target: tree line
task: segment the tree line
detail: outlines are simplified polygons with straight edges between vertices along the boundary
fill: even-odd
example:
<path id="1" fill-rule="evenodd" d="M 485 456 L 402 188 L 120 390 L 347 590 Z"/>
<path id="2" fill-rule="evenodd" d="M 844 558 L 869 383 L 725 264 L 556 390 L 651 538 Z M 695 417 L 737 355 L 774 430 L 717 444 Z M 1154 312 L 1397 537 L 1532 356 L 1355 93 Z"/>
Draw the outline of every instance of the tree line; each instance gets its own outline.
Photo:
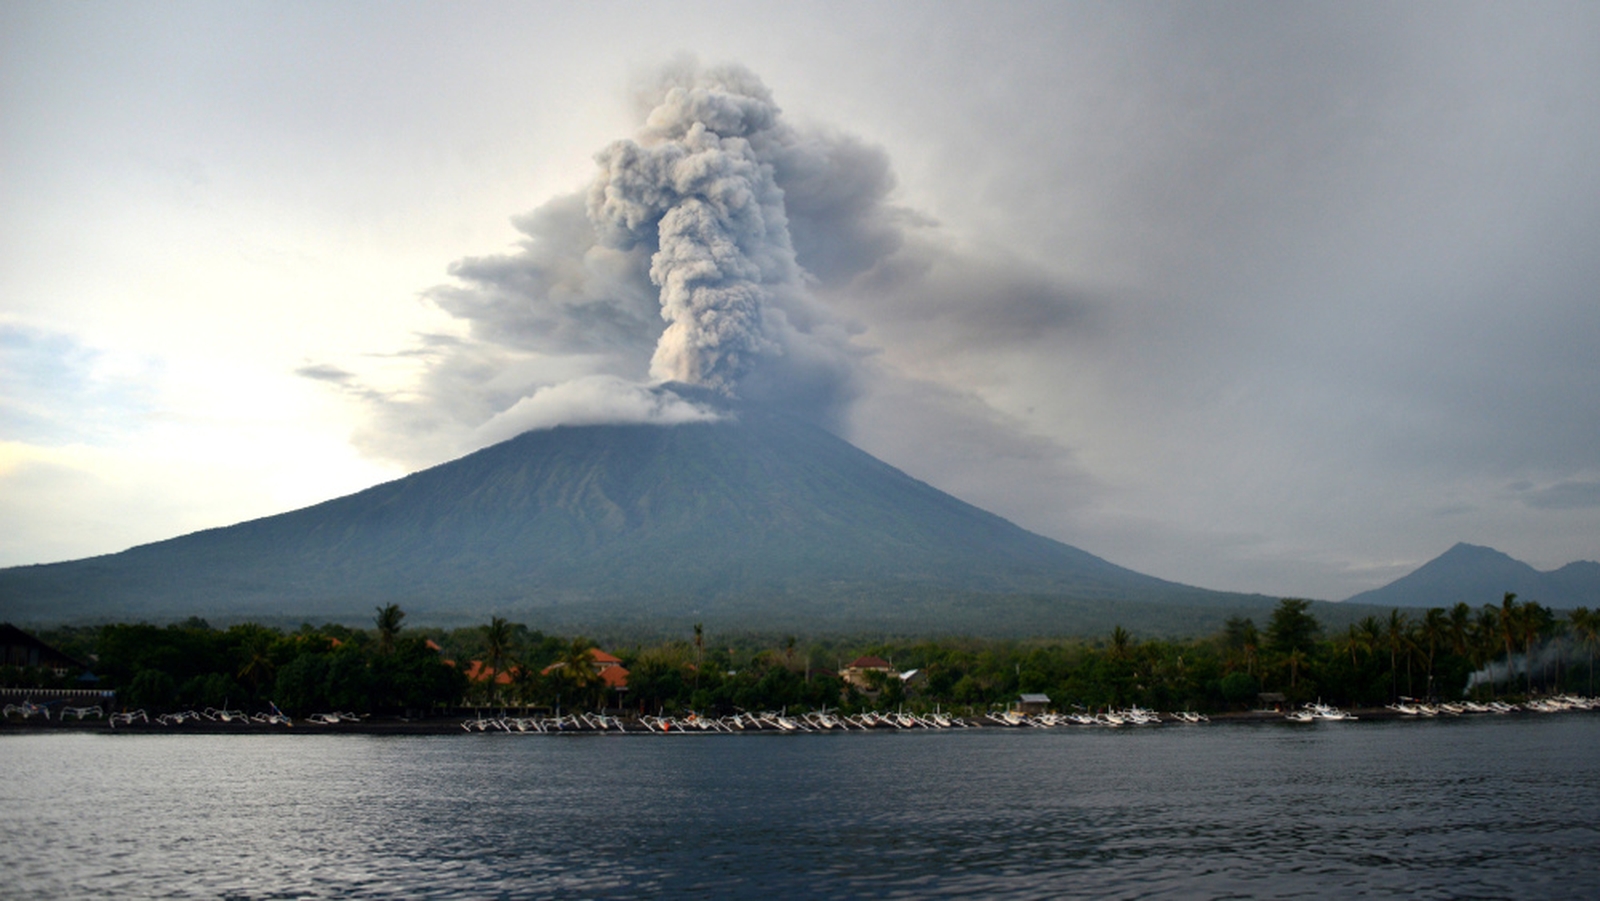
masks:
<path id="1" fill-rule="evenodd" d="M 1317 698 L 1345 706 L 1380 706 L 1402 697 L 1451 698 L 1594 690 L 1594 658 L 1600 647 L 1600 616 L 1584 607 L 1563 614 L 1508 593 L 1500 605 L 1456 606 L 1370 617 L 1327 635 L 1304 600 L 1284 599 L 1263 625 L 1235 616 L 1216 634 L 1186 640 L 1140 639 L 1119 626 L 1101 639 L 1012 640 L 965 638 L 863 640 L 706 634 L 699 625 L 681 639 L 612 649 L 628 672 L 625 691 L 602 678 L 589 637 L 550 635 L 495 616 L 485 625 L 448 630 L 404 628 L 404 612 L 394 604 L 378 609 L 371 628 L 305 624 L 290 632 L 250 623 L 214 628 L 198 618 L 162 627 L 143 623 L 61 628 L 44 633 L 46 640 L 92 665 L 100 687 L 116 689 L 119 705 L 157 711 L 207 707 L 262 710 L 273 704 L 292 715 L 335 710 L 363 713 L 445 713 L 467 708 L 621 709 L 647 713 L 723 713 L 783 709 L 933 709 L 978 713 L 1014 702 L 1021 693 L 1046 693 L 1058 710 L 1127 707 L 1214 712 L 1260 706 L 1264 696 L 1290 705 Z M 860 686 L 840 677 L 842 667 L 862 654 L 890 661 L 893 672 L 873 674 Z M 4 684 L 48 683 L 50 674 L 10 671 Z"/>

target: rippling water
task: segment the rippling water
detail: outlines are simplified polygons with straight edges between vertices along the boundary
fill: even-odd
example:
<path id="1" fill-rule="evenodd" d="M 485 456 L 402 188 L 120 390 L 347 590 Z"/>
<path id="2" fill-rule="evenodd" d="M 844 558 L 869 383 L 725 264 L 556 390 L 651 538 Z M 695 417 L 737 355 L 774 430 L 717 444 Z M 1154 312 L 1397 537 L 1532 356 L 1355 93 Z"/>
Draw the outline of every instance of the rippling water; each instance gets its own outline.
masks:
<path id="1" fill-rule="evenodd" d="M 0 735 L 0 895 L 8 897 L 505 897 L 670 895 L 1112 897 L 1376 896 L 1593 899 L 1600 884 L 1600 716 L 1573 714 L 1469 721 L 1181 727 L 1134 730 L 988 730 L 840 735 L 530 736 L 495 734 L 430 737 L 23 734 Z"/>

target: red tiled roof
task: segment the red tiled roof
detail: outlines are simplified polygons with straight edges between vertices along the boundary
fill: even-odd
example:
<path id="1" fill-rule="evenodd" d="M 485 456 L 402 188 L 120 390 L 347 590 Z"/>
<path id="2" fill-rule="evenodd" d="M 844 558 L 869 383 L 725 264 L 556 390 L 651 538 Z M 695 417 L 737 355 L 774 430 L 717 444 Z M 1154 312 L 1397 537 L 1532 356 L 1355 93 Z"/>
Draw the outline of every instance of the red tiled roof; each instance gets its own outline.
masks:
<path id="1" fill-rule="evenodd" d="M 503 685 L 510 684 L 513 680 L 514 675 L 517 671 L 517 667 L 512 667 L 504 671 L 496 673 L 494 668 L 479 660 L 472 660 L 465 673 L 469 681 L 476 682 L 487 681 L 492 674 L 494 683 Z"/>
<path id="2" fill-rule="evenodd" d="M 875 656 L 863 656 L 849 664 L 847 668 L 856 669 L 879 669 L 886 670 L 891 669 L 890 664 L 886 661 Z"/>
<path id="3" fill-rule="evenodd" d="M 595 660 L 595 672 L 605 677 L 606 672 L 610 672 L 614 669 L 622 669 L 622 685 L 627 685 L 627 670 L 622 668 L 622 658 L 608 654 L 598 648 L 589 648 L 589 658 Z M 547 675 L 561 663 L 553 663 L 539 671 L 540 675 Z"/>

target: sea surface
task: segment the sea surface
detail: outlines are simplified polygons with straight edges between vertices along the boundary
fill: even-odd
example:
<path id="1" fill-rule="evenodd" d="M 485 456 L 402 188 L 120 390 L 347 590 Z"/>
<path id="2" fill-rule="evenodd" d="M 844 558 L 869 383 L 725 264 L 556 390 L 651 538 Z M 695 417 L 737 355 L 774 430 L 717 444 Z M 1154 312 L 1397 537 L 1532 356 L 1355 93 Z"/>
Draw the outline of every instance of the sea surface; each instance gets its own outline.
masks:
<path id="1" fill-rule="evenodd" d="M 511 735 L 407 736 L 0 734 L 0 895 L 9 898 L 264 898 L 773 897 L 1226 898 L 1231 897 L 1600 898 L 1600 715 L 1576 713 L 1444 721 L 1180 726 L 1117 730 L 1083 728 L 797 735 Z"/>

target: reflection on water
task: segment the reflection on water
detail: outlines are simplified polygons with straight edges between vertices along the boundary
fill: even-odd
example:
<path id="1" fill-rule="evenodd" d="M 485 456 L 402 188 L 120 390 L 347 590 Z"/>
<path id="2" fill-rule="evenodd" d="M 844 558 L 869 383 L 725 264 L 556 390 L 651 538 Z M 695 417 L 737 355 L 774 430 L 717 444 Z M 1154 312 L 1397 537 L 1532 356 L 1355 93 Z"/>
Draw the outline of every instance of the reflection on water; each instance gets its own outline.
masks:
<path id="1" fill-rule="evenodd" d="M 0 893 L 9 897 L 541 897 L 568 890 L 583 896 L 694 895 L 1117 897 L 1340 896 L 1591 898 L 1600 876 L 1600 716 L 1574 716 L 1419 723 L 1166 727 L 1139 731 L 999 730 L 834 735 L 530 736 L 495 734 L 434 737 L 14 734 L 0 736 Z"/>

